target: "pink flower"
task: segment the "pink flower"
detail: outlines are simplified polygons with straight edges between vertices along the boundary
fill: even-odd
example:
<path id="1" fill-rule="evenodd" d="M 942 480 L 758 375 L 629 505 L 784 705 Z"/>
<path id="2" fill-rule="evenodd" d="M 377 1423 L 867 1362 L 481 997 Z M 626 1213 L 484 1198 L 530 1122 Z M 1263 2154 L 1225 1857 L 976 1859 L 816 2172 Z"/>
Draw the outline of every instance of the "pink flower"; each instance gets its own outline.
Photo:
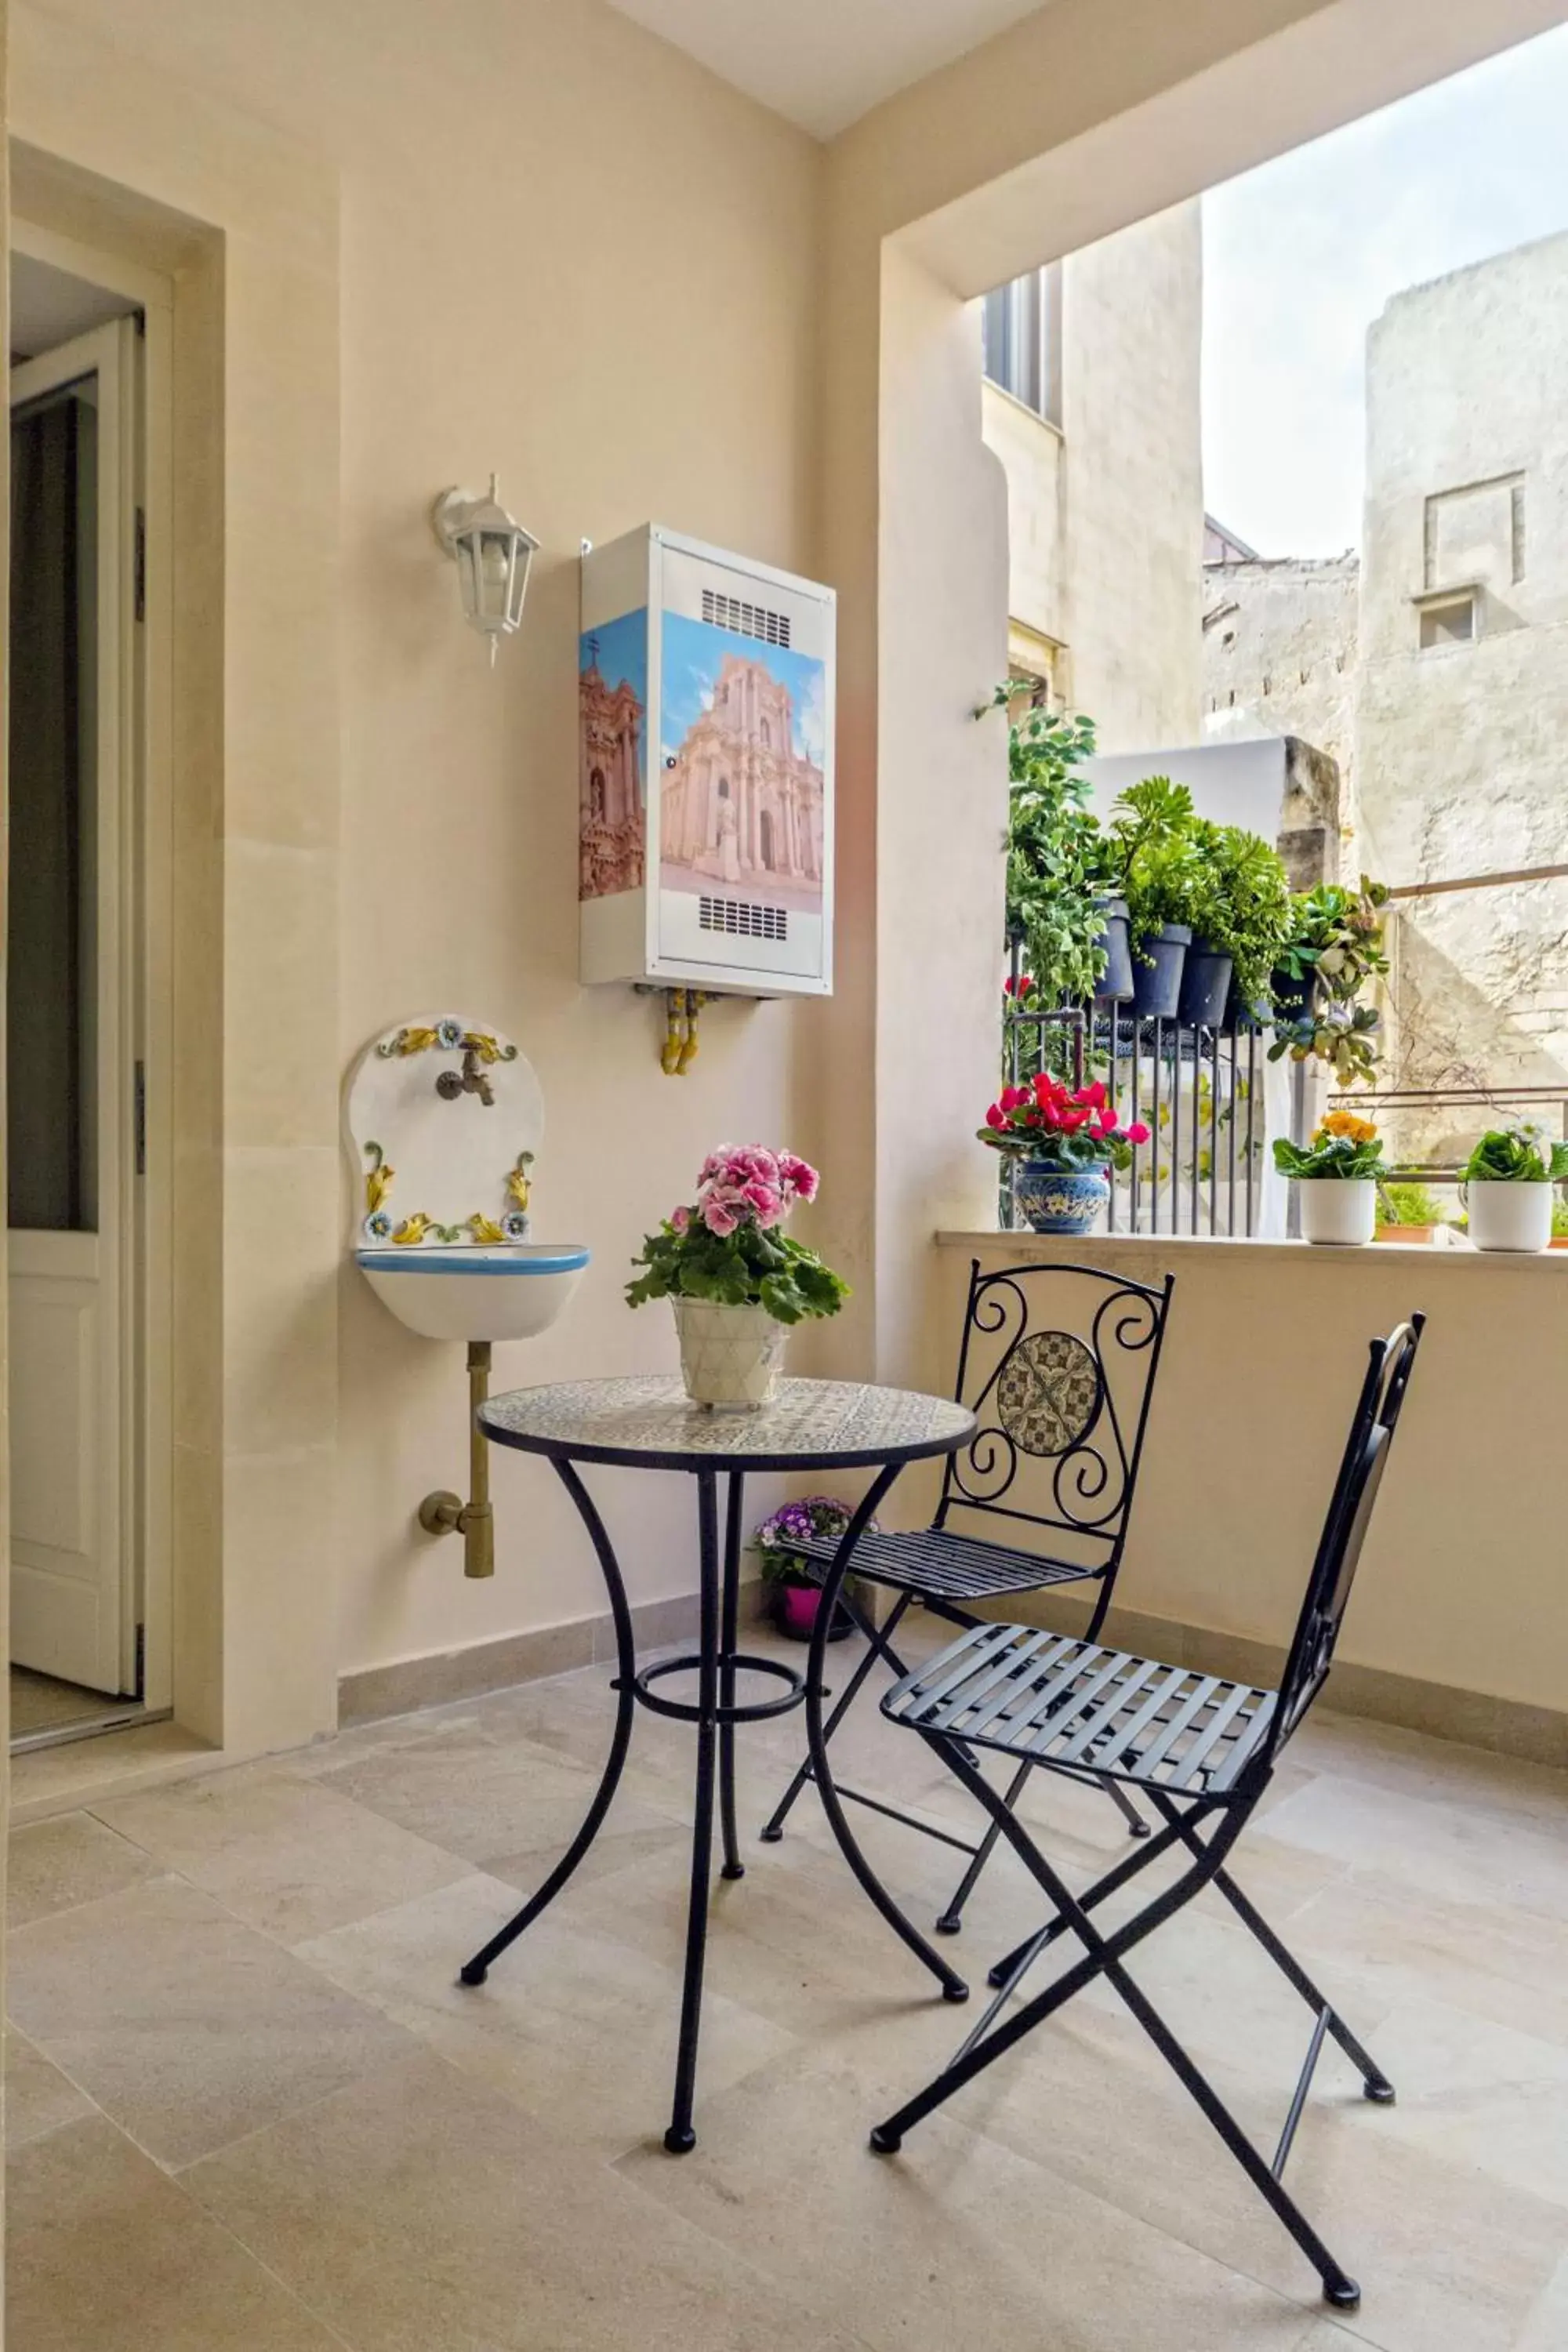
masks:
<path id="1" fill-rule="evenodd" d="M 689 1207 L 683 1205 L 676 1208 L 672 1213 L 670 1222 L 676 1232 L 683 1234 L 687 1231 L 690 1222 L 691 1212 Z"/>
<path id="2" fill-rule="evenodd" d="M 710 1232 L 720 1237 L 727 1236 L 736 1229 L 739 1219 L 721 1199 L 712 1194 L 702 1205 L 703 1220 Z"/>
<path id="3" fill-rule="evenodd" d="M 754 1212 L 757 1223 L 764 1228 L 776 1224 L 782 1216 L 784 1204 L 778 1191 L 758 1180 L 752 1180 L 742 1188 L 741 1197 Z"/>
<path id="4" fill-rule="evenodd" d="M 778 1154 L 778 1166 L 782 1182 L 801 1200 L 809 1202 L 816 1197 L 819 1183 L 818 1171 L 793 1153 L 785 1151 Z"/>
<path id="5" fill-rule="evenodd" d="M 1142 1121 L 1131 1124 L 1124 1131 L 1124 1139 L 1131 1145 L 1142 1145 L 1150 1140 L 1151 1129 Z"/>
<path id="6" fill-rule="evenodd" d="M 986 1124 L 994 1130 L 1003 1129 L 1006 1124 L 1006 1111 L 1002 1105 L 994 1104 L 987 1110 L 985 1116 Z M 1009 1109 L 1015 1106 L 1006 1106 Z"/>

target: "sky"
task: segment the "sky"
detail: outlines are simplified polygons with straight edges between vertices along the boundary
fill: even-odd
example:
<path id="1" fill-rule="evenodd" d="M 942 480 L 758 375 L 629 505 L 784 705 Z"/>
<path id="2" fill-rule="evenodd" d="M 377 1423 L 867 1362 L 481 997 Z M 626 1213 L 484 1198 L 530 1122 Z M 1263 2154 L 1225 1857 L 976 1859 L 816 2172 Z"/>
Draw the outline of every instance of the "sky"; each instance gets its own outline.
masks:
<path id="1" fill-rule="evenodd" d="M 1566 26 L 1215 189 L 1205 197 L 1204 399 L 1205 501 L 1209 511 L 1265 556 L 1328 556 L 1360 544 L 1363 464 L 1365 335 L 1392 294 L 1568 226 L 1568 29 Z"/>

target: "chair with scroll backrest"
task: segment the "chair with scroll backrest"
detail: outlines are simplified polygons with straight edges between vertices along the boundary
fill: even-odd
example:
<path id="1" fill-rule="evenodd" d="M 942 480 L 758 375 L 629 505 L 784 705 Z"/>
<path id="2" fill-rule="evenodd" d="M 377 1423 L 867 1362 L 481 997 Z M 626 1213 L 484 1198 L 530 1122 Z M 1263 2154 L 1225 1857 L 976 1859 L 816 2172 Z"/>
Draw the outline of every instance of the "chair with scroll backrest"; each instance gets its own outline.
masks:
<path id="1" fill-rule="evenodd" d="M 961 1628 L 978 1624 L 978 1607 L 1060 1585 L 1086 1584 L 1094 1594 L 1085 1638 L 1097 1638 L 1113 1595 L 1124 1549 L 1174 1277 L 1155 1287 L 1075 1262 L 1009 1265 L 985 1274 L 973 1262 L 954 1393 L 977 1415 L 976 1433 L 967 1447 L 946 1461 L 936 1516 L 925 1529 L 863 1533 L 849 1566 L 853 1578 L 890 1590 L 897 1596 L 883 1623 L 848 1602 L 868 1647 L 824 1727 L 829 1741 L 878 1660 L 902 1675 L 894 1636 L 913 1604 Z M 952 1934 L 999 1833 L 994 1822 L 985 1830 L 938 1926 Z M 845 1786 L 835 1778 L 837 1793 L 952 1844 L 964 1843 L 889 1801 Z M 761 1834 L 773 1841 L 814 1769 L 804 1759 Z M 835 1538 L 800 1547 L 813 1570 L 825 1574 L 836 1554 Z M 1106 1784 L 1135 1836 L 1146 1835 L 1149 1824 L 1114 1782 Z M 1015 1804 L 1033 1768 L 1026 1759 L 1016 1769 L 1005 1801 Z"/>

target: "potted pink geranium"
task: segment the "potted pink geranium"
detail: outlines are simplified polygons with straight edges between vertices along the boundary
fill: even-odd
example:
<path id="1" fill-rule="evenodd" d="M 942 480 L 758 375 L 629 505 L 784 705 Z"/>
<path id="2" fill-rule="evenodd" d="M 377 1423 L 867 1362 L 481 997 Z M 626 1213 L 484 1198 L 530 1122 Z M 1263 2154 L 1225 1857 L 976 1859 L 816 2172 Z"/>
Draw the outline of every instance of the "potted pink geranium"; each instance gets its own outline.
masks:
<path id="1" fill-rule="evenodd" d="M 769 1402 L 774 1391 L 786 1328 L 802 1320 L 837 1314 L 848 1292 L 846 1285 L 816 1254 L 781 1230 L 795 1205 L 815 1199 L 819 1184 L 816 1171 L 792 1152 L 725 1145 L 709 1156 L 700 1172 L 696 1199 L 675 1209 L 633 1262 L 643 1269 L 626 1287 L 633 1307 L 667 1296 L 671 1300 L 680 1342 L 682 1376 L 692 1402 L 710 1407 L 753 1409 Z"/>

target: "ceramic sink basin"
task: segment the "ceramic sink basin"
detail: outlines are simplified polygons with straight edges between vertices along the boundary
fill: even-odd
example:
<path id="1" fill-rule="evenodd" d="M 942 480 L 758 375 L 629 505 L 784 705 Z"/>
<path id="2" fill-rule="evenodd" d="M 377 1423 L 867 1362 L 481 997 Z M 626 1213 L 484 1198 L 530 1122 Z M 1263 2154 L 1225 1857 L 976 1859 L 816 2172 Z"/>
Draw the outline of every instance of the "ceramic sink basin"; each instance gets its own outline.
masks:
<path id="1" fill-rule="evenodd" d="M 566 1305 L 589 1261 L 589 1251 L 582 1245 L 521 1243 L 495 1246 L 361 1248 L 356 1260 L 379 1298 L 405 1326 L 421 1336 L 440 1339 L 506 1341 L 531 1337 L 552 1325 Z"/>

